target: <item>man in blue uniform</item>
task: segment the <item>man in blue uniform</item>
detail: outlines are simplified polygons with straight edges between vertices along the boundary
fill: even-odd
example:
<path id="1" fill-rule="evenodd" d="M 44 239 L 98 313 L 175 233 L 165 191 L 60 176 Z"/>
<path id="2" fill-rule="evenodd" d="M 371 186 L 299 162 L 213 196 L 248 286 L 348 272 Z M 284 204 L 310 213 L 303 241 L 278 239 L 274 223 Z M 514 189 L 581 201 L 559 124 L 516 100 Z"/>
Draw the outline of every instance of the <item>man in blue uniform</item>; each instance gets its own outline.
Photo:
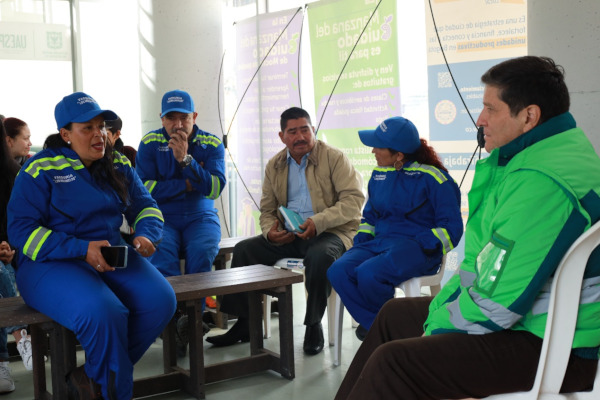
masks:
<path id="1" fill-rule="evenodd" d="M 213 202 L 221 194 L 226 182 L 225 175 L 224 146 L 219 138 L 198 128 L 195 123 L 197 116 L 192 98 L 187 92 L 179 90 L 168 91 L 163 97 L 161 114 L 162 128 L 148 133 L 142 138 L 136 158 L 136 169 L 145 186 L 157 202 L 164 216 L 165 221 L 163 238 L 151 261 L 164 276 L 180 275 L 180 258 L 185 258 L 185 274 L 209 271 L 218 252 L 221 235 L 219 218 Z M 185 335 L 181 335 L 184 342 L 179 346 L 179 355 L 185 355 Z"/>

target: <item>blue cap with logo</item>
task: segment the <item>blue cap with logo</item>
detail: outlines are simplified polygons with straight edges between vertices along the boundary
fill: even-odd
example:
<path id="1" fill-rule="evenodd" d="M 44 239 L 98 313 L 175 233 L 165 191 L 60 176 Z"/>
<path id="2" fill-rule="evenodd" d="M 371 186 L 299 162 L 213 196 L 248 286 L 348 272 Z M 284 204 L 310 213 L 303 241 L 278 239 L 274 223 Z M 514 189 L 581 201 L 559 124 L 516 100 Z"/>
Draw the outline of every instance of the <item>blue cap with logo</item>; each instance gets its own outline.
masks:
<path id="1" fill-rule="evenodd" d="M 359 137 L 363 144 L 370 147 L 383 148 L 389 148 L 402 153 L 411 154 L 418 150 L 421 145 L 417 129 L 411 121 L 402 117 L 393 117 L 385 120 L 374 130 L 363 130 L 359 131 Z"/>
<path id="2" fill-rule="evenodd" d="M 195 108 L 194 103 L 191 97 L 187 92 L 180 90 L 173 90 L 165 93 L 162 99 L 161 118 L 165 116 L 168 112 L 179 112 L 189 114 L 195 112 Z"/>
<path id="3" fill-rule="evenodd" d="M 65 97 L 55 106 L 55 118 L 58 130 L 73 122 L 78 123 L 88 122 L 99 115 L 103 115 L 106 120 L 113 120 L 118 118 L 117 114 L 112 111 L 101 109 L 97 102 L 90 96 L 82 92 L 76 92 Z"/>

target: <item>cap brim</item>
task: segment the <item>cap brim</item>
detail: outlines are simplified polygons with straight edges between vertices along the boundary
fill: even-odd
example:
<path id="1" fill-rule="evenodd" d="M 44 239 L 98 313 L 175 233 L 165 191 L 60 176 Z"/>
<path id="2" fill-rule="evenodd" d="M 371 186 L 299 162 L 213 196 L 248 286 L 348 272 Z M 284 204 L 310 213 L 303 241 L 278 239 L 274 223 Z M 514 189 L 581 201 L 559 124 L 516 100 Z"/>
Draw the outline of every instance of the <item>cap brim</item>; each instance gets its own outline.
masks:
<path id="1" fill-rule="evenodd" d="M 160 116 L 161 118 L 163 117 L 167 114 L 171 112 L 178 112 L 187 114 L 191 114 L 195 111 L 191 111 L 181 108 L 173 108 L 162 112 Z"/>
<path id="2" fill-rule="evenodd" d="M 375 135 L 375 130 L 360 130 L 362 131 L 358 131 L 359 137 L 362 143 L 367 146 L 371 147 L 380 148 L 386 148 L 389 146 L 388 145 L 379 140 Z"/>
<path id="3" fill-rule="evenodd" d="M 108 110 L 92 110 L 80 115 L 76 118 L 69 122 L 82 123 L 87 122 L 93 119 L 99 115 L 103 116 L 105 120 L 113 120 L 118 118 L 117 114 L 112 111 Z"/>

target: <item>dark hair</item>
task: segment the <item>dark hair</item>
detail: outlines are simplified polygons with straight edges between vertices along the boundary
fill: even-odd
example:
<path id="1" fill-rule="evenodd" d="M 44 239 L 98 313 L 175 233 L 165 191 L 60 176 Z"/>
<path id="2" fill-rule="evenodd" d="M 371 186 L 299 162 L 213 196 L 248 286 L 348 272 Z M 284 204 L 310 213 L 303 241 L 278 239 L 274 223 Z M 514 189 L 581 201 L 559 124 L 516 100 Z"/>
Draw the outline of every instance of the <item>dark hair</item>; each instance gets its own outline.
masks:
<path id="1" fill-rule="evenodd" d="M 114 159 L 113 148 L 107 140 L 106 147 L 104 156 L 99 160 L 94 161 L 88 169 L 95 181 L 102 185 L 107 185 L 114 190 L 123 202 L 123 203 L 128 204 L 129 197 L 127 188 L 128 182 L 125 176 L 114 168 Z M 48 135 L 44 143 L 43 148 L 51 148 L 70 147 L 62 138 L 59 133 Z M 69 123 L 62 129 L 71 130 L 73 123 Z"/>
<path id="2" fill-rule="evenodd" d="M 408 154 L 404 154 L 404 162 L 416 161 L 422 164 L 432 165 L 437 168 L 448 172 L 447 168 L 443 164 L 440 159 L 433 147 L 429 146 L 426 140 L 421 138 L 420 140 L 421 146 L 415 152 Z M 390 151 L 394 152 L 391 148 Z"/>
<path id="3" fill-rule="evenodd" d="M 24 127 L 28 125 L 23 121 L 17 118 L 11 117 L 4 119 L 4 124 L 6 132 L 6 135 L 14 139 L 15 137 L 19 135 L 20 131 Z"/>
<path id="4" fill-rule="evenodd" d="M 20 168 L 19 164 L 10 155 L 6 141 L 6 131 L 2 122 L 0 122 L 0 240 L 7 240 L 7 206 L 14 183 L 15 178 Z"/>
<path id="5" fill-rule="evenodd" d="M 539 124 L 570 110 L 570 97 L 564 78 L 564 70 L 562 66 L 556 64 L 550 57 L 525 56 L 508 60 L 494 66 L 484 73 L 481 80 L 484 84 L 498 88 L 500 100 L 508 104 L 512 117 L 526 107 L 534 104 L 540 107 L 541 113 Z"/>
<path id="6" fill-rule="evenodd" d="M 309 124 L 312 126 L 311 119 L 307 111 L 301 108 L 297 107 L 292 107 L 282 112 L 281 117 L 280 124 L 282 133 L 286 129 L 287 125 L 287 121 L 293 119 L 306 118 Z"/>
<path id="7" fill-rule="evenodd" d="M 105 123 L 106 129 L 109 130 L 113 133 L 114 133 L 122 129 L 122 120 L 118 117 L 117 119 L 113 120 L 106 120 Z"/>

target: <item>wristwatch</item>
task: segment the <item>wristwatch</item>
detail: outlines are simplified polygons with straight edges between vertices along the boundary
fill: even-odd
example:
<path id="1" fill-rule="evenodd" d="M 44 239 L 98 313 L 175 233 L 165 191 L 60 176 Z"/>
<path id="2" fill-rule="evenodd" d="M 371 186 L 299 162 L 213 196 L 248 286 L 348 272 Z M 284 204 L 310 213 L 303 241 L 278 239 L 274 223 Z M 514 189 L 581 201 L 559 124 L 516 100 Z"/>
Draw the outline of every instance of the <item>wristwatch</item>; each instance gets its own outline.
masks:
<path id="1" fill-rule="evenodd" d="M 182 168 L 185 168 L 190 165 L 193 159 L 193 158 L 190 154 L 186 154 L 183 158 L 184 159 L 180 162 L 179 163 Z"/>

